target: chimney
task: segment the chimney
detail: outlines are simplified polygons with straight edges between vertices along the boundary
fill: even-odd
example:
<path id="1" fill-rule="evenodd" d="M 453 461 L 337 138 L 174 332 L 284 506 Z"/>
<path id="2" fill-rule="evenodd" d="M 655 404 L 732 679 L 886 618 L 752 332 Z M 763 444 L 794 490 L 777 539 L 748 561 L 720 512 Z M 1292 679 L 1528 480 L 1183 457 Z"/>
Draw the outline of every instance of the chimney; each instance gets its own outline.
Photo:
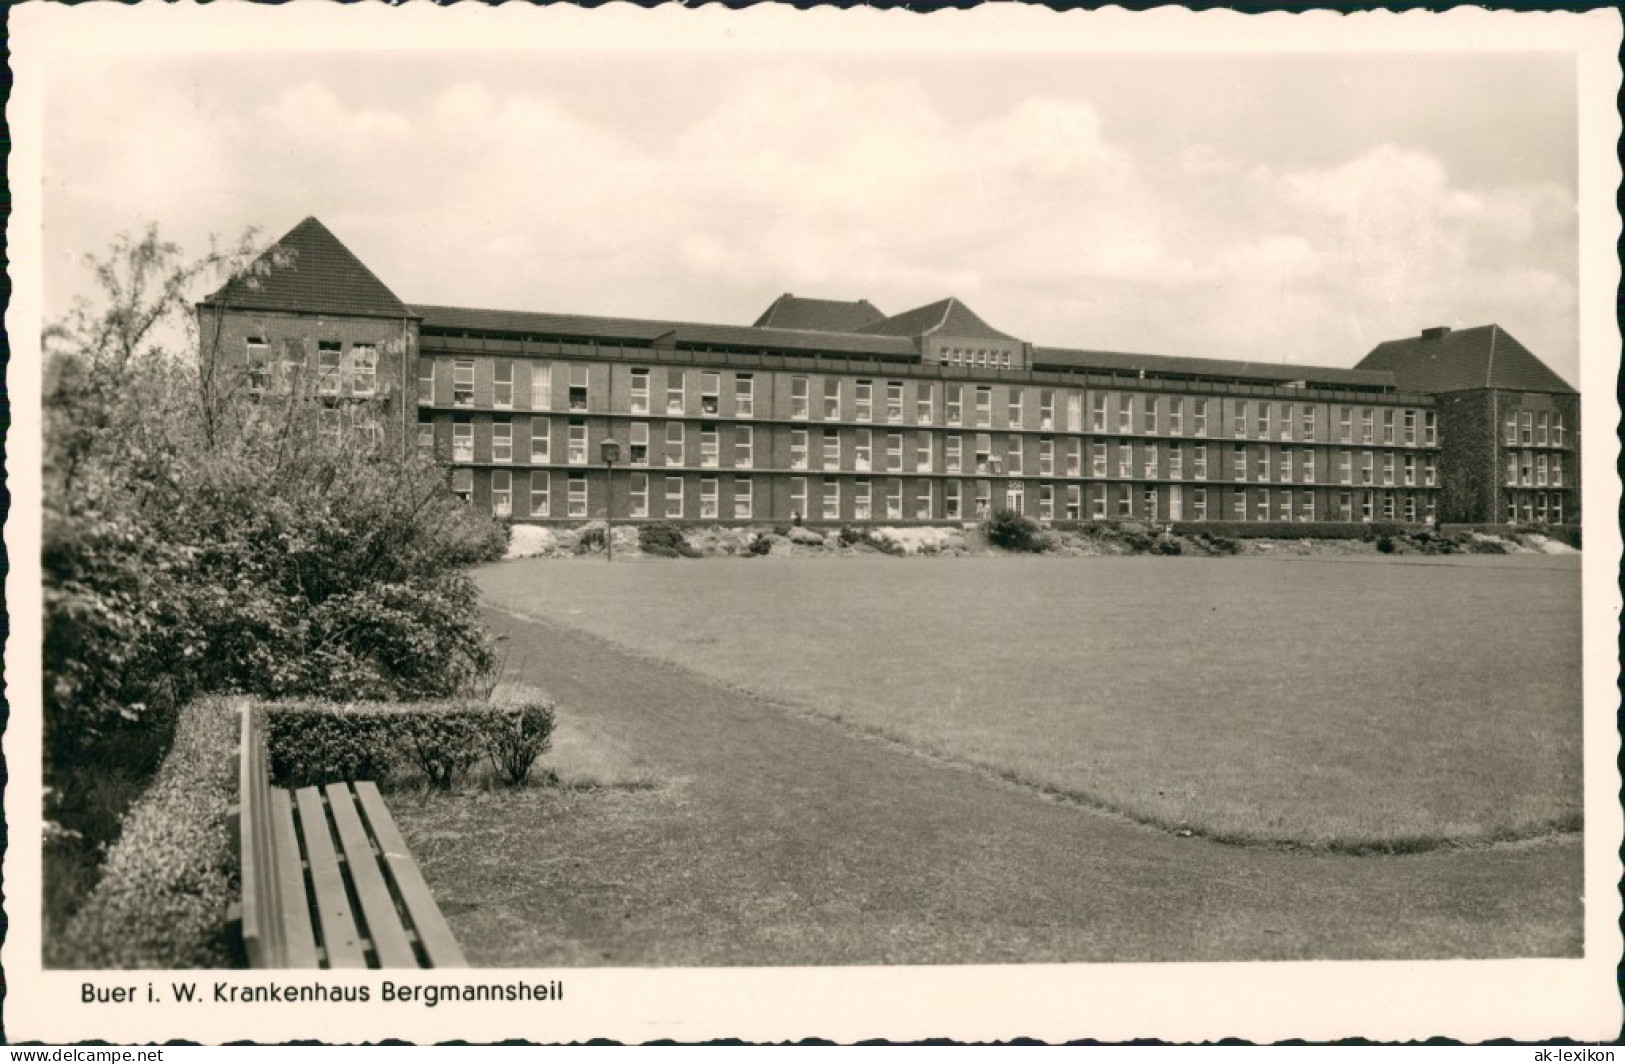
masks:
<path id="1" fill-rule="evenodd" d="M 1426 340 L 1438 340 L 1448 335 L 1451 331 L 1450 326 L 1437 326 L 1435 327 L 1424 328 L 1421 332 L 1421 339 Z"/>

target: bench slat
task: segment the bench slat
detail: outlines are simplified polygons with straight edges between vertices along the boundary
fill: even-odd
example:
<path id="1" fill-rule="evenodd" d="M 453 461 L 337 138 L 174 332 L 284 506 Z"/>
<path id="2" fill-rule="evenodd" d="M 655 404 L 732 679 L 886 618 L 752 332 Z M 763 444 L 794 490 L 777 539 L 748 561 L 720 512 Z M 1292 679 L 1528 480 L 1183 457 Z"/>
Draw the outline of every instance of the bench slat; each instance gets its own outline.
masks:
<path id="1" fill-rule="evenodd" d="M 280 966 L 290 968 L 315 968 L 319 966 L 319 956 L 309 913 L 308 895 L 293 816 L 292 798 L 287 790 L 277 788 L 271 790 L 271 809 L 272 837 L 278 857 L 276 891 L 282 899 L 282 937 L 284 956 Z"/>
<path id="2" fill-rule="evenodd" d="M 360 781 L 355 783 L 355 792 L 404 903 L 407 908 L 432 967 L 468 967 L 463 953 L 433 898 L 374 782 Z"/>
<path id="3" fill-rule="evenodd" d="M 283 961 L 279 906 L 282 899 L 268 881 L 275 875 L 277 855 L 268 831 L 267 784 L 265 779 L 264 748 L 257 717 L 251 703 L 244 702 L 240 710 L 242 722 L 239 767 L 241 803 L 238 823 L 242 880 L 245 886 L 242 914 L 242 937 L 250 965 L 263 968 L 280 967 Z"/>
<path id="4" fill-rule="evenodd" d="M 298 808 L 307 850 L 314 896 L 314 908 L 318 916 L 329 968 L 367 968 L 363 944 L 351 910 L 320 793 L 316 787 L 304 787 L 296 792 Z"/>
<path id="5" fill-rule="evenodd" d="M 418 967 L 417 958 L 383 876 L 382 869 L 358 814 L 348 786 L 343 783 L 333 783 L 324 788 L 355 890 L 380 966 L 384 968 Z"/>

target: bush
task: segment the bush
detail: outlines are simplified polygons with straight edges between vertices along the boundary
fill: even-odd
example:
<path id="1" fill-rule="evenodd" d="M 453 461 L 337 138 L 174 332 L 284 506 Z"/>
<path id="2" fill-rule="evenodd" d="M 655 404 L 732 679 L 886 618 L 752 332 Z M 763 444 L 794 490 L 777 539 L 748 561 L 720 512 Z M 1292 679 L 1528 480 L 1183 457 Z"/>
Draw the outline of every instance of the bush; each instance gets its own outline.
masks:
<path id="1" fill-rule="evenodd" d="M 1157 540 L 1155 546 L 1155 552 L 1162 555 L 1177 556 L 1182 554 L 1182 547 L 1178 540 L 1168 537 L 1162 537 Z"/>
<path id="2" fill-rule="evenodd" d="M 639 526 L 639 547 L 642 552 L 656 557 L 698 557 L 699 553 L 687 541 L 681 528 L 672 524 L 656 522 Z"/>
<path id="3" fill-rule="evenodd" d="M 118 841 L 107 854 L 100 881 L 87 897 L 54 950 L 62 967 L 116 969 L 226 967 L 231 963 L 231 945 L 226 932 L 228 908 L 237 896 L 236 854 L 232 852 L 225 817 L 237 794 L 235 775 L 239 722 L 235 700 L 211 698 L 194 702 L 180 711 L 172 746 L 150 788 L 128 811 Z"/>
<path id="4" fill-rule="evenodd" d="M 1394 553 L 1396 546 L 1395 541 L 1393 537 L 1385 534 L 1378 537 L 1376 541 L 1376 548 L 1380 553 L 1389 554 Z"/>
<path id="5" fill-rule="evenodd" d="M 770 554 L 772 549 L 772 541 L 767 535 L 757 535 L 752 540 L 749 547 L 749 554 L 756 556 L 764 556 Z"/>
<path id="6" fill-rule="evenodd" d="M 581 554 L 606 550 L 609 541 L 607 528 L 595 525 L 582 529 L 577 542 L 576 553 Z"/>
<path id="7" fill-rule="evenodd" d="M 1013 511 L 1001 510 L 996 512 L 985 522 L 984 531 L 990 543 L 1005 550 L 1025 552 L 1043 552 L 1048 544 L 1041 534 L 1038 524 L 1033 520 Z"/>
<path id="8" fill-rule="evenodd" d="M 853 546 L 865 540 L 866 536 L 865 532 L 852 526 L 842 526 L 838 532 L 838 538 L 840 545 L 848 547 Z"/>
<path id="9" fill-rule="evenodd" d="M 507 693 L 500 704 L 507 712 L 488 728 L 485 739 L 486 750 L 494 767 L 512 787 L 523 786 L 527 781 L 535 760 L 551 747 L 551 737 L 556 722 L 555 707 L 551 701 L 527 691 Z"/>

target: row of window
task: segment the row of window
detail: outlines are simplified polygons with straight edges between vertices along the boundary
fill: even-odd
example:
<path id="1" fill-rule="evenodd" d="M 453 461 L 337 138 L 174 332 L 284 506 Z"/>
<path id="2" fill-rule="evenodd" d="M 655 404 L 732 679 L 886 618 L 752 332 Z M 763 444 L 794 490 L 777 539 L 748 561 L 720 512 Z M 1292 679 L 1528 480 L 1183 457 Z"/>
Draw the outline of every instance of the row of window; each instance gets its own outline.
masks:
<path id="1" fill-rule="evenodd" d="M 1009 369 L 1015 366 L 1013 351 L 1006 349 L 967 348 L 953 346 L 941 348 L 939 355 L 940 360 L 944 365 Z"/>
<path id="2" fill-rule="evenodd" d="M 1559 411 L 1524 411 L 1509 413 L 1504 424 L 1504 441 L 1507 446 L 1542 446 L 1561 447 L 1565 445 L 1566 430 L 1564 414 Z"/>
<path id="3" fill-rule="evenodd" d="M 378 394 L 376 345 L 364 343 L 346 345 L 336 340 L 322 340 L 317 343 L 315 391 L 318 395 L 369 398 Z M 299 338 L 283 339 L 279 358 L 274 358 L 271 346 L 262 336 L 246 337 L 246 365 L 249 391 L 254 394 L 292 390 L 308 371 L 308 359 L 304 340 Z"/>
<path id="4" fill-rule="evenodd" d="M 822 379 L 819 409 L 822 420 L 927 425 L 937 424 L 1160 436 L 1224 437 L 1219 399 L 1095 391 L 1089 393 L 1088 430 L 1084 428 L 1084 392 L 1073 390 L 1000 385 L 1003 420 L 995 419 L 994 386 L 953 383 L 886 381 L 793 375 L 788 378 L 790 419 L 812 419 L 815 381 Z M 657 369 L 632 368 L 628 410 L 632 415 L 723 416 L 724 375 L 719 371 L 673 368 Z M 1325 441 L 1402 446 L 1437 446 L 1436 411 L 1411 408 L 1341 406 L 1335 406 L 1335 426 L 1327 424 Z M 1312 403 L 1236 400 L 1230 404 L 1232 438 L 1314 442 L 1321 437 L 1321 408 Z M 582 413 L 591 409 L 588 366 L 573 364 L 560 367 L 568 379 L 565 410 Z M 531 363 L 528 410 L 554 410 L 552 365 Z M 475 359 L 458 359 L 453 362 L 452 407 L 475 407 Z M 756 417 L 756 374 L 733 373 L 731 417 Z M 494 362 L 492 408 L 515 409 L 514 362 Z M 437 404 L 433 358 L 420 359 L 419 403 Z M 1037 419 L 1029 422 L 1029 402 Z"/>
<path id="5" fill-rule="evenodd" d="M 1506 518 L 1508 523 L 1519 523 L 1562 524 L 1564 520 L 1564 494 L 1559 492 L 1517 491 L 1508 493 L 1506 503 Z"/>
<path id="6" fill-rule="evenodd" d="M 1035 468 L 1029 470 L 1024 436 L 1010 434 L 1002 450 L 994 453 L 992 433 L 972 436 L 972 449 L 967 457 L 965 436 L 942 436 L 942 473 L 1056 476 L 1083 477 L 1083 440 L 1064 439 L 1064 453 L 1058 456 L 1055 439 L 1037 439 Z M 878 463 L 873 431 L 859 428 L 846 433 L 828 426 L 823 433 L 819 469 L 927 473 L 936 472 L 935 436 L 931 432 L 885 434 Z M 1176 443 L 1161 449 L 1155 441 L 1092 441 L 1090 477 L 1210 480 L 1207 444 L 1190 445 L 1188 471 L 1186 446 Z M 1337 483 L 1392 484 L 1435 486 L 1437 473 L 1433 455 L 1360 452 L 1345 450 L 1335 454 Z M 1248 451 L 1239 447 L 1232 452 L 1231 480 L 1319 482 L 1315 448 L 1262 447 Z M 722 434 L 718 425 L 702 423 L 696 435 L 682 422 L 667 422 L 656 464 L 674 467 L 722 467 Z M 730 425 L 730 468 L 747 469 L 756 465 L 756 435 L 753 426 Z M 547 418 L 530 418 L 527 458 L 531 464 L 550 464 L 553 460 L 551 420 Z M 586 419 L 568 419 L 565 464 L 586 465 L 592 462 Z M 631 422 L 626 462 L 631 467 L 652 465 L 649 423 Z M 515 462 L 513 424 L 499 420 L 491 424 L 491 462 L 501 464 Z M 474 462 L 474 426 L 470 421 L 453 424 L 452 462 Z M 790 430 L 790 470 L 814 469 L 808 429 Z M 433 424 L 425 420 L 419 422 L 420 444 L 426 454 L 433 454 Z M 1541 454 L 1538 462 L 1540 485 L 1546 485 L 1547 455 Z M 1560 462 L 1555 464 L 1556 484 L 1561 482 Z M 848 442 L 853 462 L 844 466 Z"/>
<path id="7" fill-rule="evenodd" d="M 1564 483 L 1563 458 L 1562 453 L 1532 452 L 1526 451 L 1506 451 L 1506 482 L 1508 486 L 1562 487 Z"/>
<path id="8" fill-rule="evenodd" d="M 1390 491 L 1341 491 L 1330 498 L 1329 512 L 1318 515 L 1315 491 L 1232 488 L 1224 510 L 1210 514 L 1209 488 L 1129 490 L 1042 483 L 1029 494 L 1023 484 L 1004 484 L 999 507 L 1046 521 L 1084 519 L 1086 501 L 1089 519 L 1134 518 L 1151 521 L 1204 521 L 1212 518 L 1242 521 L 1393 520 L 1433 522 L 1435 513 L 1432 495 Z M 899 477 L 875 483 L 865 478 L 825 478 L 815 486 L 808 478 L 796 477 L 788 481 L 791 515 L 826 520 L 961 520 L 971 515 L 984 520 L 994 505 L 993 481 L 947 481 L 940 484 L 941 506 L 938 510 L 939 484 L 928 480 L 916 481 L 908 492 Z M 644 519 L 657 515 L 671 519 L 754 519 L 757 499 L 756 483 L 748 476 L 734 476 L 725 488 L 720 478 L 700 477 L 697 497 L 689 494 L 685 477 L 630 473 L 627 482 L 627 518 Z M 529 518 L 589 517 L 588 481 L 584 472 L 557 476 L 544 470 L 519 475 Z M 492 511 L 505 517 L 514 513 L 515 473 L 497 469 L 490 474 Z M 1545 493 L 1528 493 L 1539 498 L 1528 503 L 1541 521 L 1562 519 L 1560 496 L 1549 505 Z M 453 490 L 466 500 L 472 496 L 472 470 L 453 470 Z M 565 491 L 561 510 L 555 514 L 554 483 L 562 478 Z M 1221 509 L 1221 489 L 1213 489 L 1212 507 Z M 1519 508 L 1512 503 L 1513 520 Z"/>

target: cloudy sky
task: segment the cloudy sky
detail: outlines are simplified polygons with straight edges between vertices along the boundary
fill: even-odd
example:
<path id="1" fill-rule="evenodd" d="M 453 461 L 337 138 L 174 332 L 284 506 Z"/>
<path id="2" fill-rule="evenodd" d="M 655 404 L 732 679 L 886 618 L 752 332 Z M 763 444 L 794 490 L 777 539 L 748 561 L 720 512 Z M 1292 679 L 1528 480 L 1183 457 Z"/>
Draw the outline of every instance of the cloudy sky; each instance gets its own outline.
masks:
<path id="1" fill-rule="evenodd" d="M 1558 53 L 1198 54 L 968 53 L 906 52 L 249 53 L 104 59 L 96 69 L 54 73 L 45 98 L 45 311 L 54 315 L 88 282 L 79 257 L 149 220 L 190 249 L 253 224 L 273 238 L 309 214 L 319 217 L 405 301 L 749 324 L 779 293 L 872 301 L 890 314 L 956 294 L 995 326 L 1038 344 L 1350 366 L 1377 342 L 1434 325 L 1502 324 L 1573 382 L 1578 379 L 1575 63 Z"/>

